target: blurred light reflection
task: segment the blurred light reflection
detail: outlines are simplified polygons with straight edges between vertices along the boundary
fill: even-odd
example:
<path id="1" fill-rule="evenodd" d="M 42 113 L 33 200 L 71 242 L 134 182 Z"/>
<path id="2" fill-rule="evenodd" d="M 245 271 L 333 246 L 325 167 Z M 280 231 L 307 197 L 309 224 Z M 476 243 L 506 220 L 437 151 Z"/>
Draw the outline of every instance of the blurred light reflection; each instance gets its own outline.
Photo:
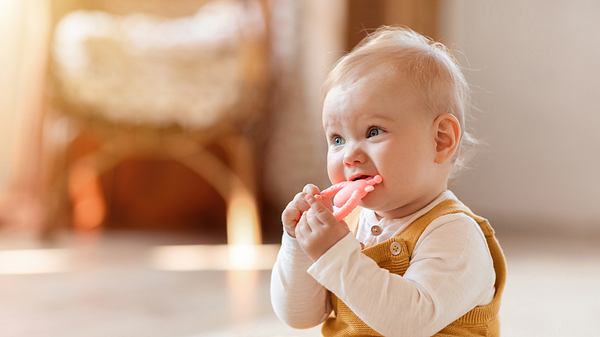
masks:
<path id="1" fill-rule="evenodd" d="M 162 246 L 153 248 L 151 252 L 151 265 L 159 270 L 176 271 L 211 270 L 270 270 L 273 265 L 280 246 L 275 244 L 269 245 L 192 245 L 170 246 Z"/>
<path id="2" fill-rule="evenodd" d="M 67 249 L 32 249 L 30 250 L 10 250 L 0 251 L 0 274 L 32 274 L 59 273 L 69 271 L 69 255 Z"/>

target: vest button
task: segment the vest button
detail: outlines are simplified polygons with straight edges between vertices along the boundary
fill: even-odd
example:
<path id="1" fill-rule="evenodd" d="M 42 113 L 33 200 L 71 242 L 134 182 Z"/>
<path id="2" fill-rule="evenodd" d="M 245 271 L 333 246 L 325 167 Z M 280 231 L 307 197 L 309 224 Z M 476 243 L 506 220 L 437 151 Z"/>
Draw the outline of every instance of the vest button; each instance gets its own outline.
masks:
<path id="1" fill-rule="evenodd" d="M 373 226 L 372 226 L 370 230 L 371 230 L 372 235 L 378 236 L 379 235 L 382 233 L 382 228 L 380 226 L 376 225 L 375 225 Z"/>
<path id="2" fill-rule="evenodd" d="M 400 254 L 402 251 L 402 247 L 400 243 L 398 242 L 392 242 L 389 248 L 392 255 L 396 256 Z"/>

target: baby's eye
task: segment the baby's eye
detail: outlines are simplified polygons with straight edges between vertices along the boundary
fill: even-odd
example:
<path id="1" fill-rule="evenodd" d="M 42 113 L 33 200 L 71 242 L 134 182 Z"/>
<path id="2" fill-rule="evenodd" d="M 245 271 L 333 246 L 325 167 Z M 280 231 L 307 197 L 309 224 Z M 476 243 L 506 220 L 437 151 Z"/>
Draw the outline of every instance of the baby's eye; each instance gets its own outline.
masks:
<path id="1" fill-rule="evenodd" d="M 378 127 L 372 127 L 368 129 L 367 134 L 367 138 L 373 137 L 378 135 L 382 133 L 384 131 Z"/>
<path id="2" fill-rule="evenodd" d="M 332 145 L 341 145 L 345 143 L 345 140 L 340 136 L 336 135 L 331 137 L 331 141 Z"/>

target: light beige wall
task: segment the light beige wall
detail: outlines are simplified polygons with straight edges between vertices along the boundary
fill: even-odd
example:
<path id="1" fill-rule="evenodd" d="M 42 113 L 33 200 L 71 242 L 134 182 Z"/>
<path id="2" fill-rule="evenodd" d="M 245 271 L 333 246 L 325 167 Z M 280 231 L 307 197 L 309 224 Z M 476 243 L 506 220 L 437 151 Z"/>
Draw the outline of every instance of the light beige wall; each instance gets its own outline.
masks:
<path id="1" fill-rule="evenodd" d="M 475 116 L 471 123 L 476 135 L 485 143 L 472 164 L 473 168 L 461 176 L 453 189 L 476 210 L 496 220 L 498 226 L 530 229 L 551 227 L 562 229 L 574 228 L 580 231 L 600 231 L 600 39 L 597 34 L 600 30 L 600 1 L 544 1 L 540 0 L 468 1 L 452 1 L 442 2 L 442 37 L 452 47 L 461 50 L 464 55 L 459 57 L 463 64 L 468 59 L 467 77 L 473 87 L 473 103 L 479 111 L 472 111 Z"/>
<path id="2" fill-rule="evenodd" d="M 22 184 L 25 176 L 35 179 L 38 174 L 36 152 L 40 147 L 36 145 L 39 137 L 39 121 L 43 106 L 44 81 L 46 65 L 49 7 L 49 2 L 45 0 L 5 0 L 0 2 L 0 190 L 0 198 L 7 194 L 9 186 L 16 184 Z"/>
<path id="3" fill-rule="evenodd" d="M 0 2 L 0 48 L 3 52 L 0 55 L 0 133 L 3 136 L 0 139 L 0 191 L 4 191 L 7 187 L 8 181 L 15 156 L 14 151 L 16 150 L 14 145 L 17 141 L 17 135 L 15 126 L 19 125 L 17 116 L 14 112 L 16 108 L 16 101 L 17 89 L 15 84 L 18 77 L 18 67 L 14 67 L 22 53 L 21 45 L 15 35 L 23 28 L 21 24 L 24 12 L 22 6 L 15 0 L 11 1 L 7 0 Z"/>
<path id="4" fill-rule="evenodd" d="M 266 161 L 264 175 L 265 192 L 274 205 L 282 208 L 305 184 L 312 183 L 323 188 L 329 185 L 326 169 L 326 140 L 323 133 L 321 120 L 322 84 L 334 62 L 343 54 L 345 31 L 345 0 L 326 1 L 314 0 L 301 1 L 289 0 L 276 1 L 274 12 L 275 75 L 276 79 L 273 113 L 269 139 L 264 150 Z"/>

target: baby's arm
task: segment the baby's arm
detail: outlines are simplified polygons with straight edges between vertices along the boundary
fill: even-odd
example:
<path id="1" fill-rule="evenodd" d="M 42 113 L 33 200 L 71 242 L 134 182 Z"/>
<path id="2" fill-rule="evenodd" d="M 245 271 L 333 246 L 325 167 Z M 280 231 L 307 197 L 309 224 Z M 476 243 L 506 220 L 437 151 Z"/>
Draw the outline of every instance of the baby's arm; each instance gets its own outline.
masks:
<path id="1" fill-rule="evenodd" d="M 282 220 L 284 231 L 281 248 L 278 254 L 277 259 L 272 271 L 271 280 L 271 298 L 273 309 L 280 320 L 295 328 L 309 328 L 317 325 L 326 319 L 331 311 L 331 307 L 327 290 L 313 279 L 306 271 L 312 262 L 302 250 L 295 238 L 295 228 L 303 212 L 307 210 L 309 206 L 304 199 L 307 193 L 312 195 L 319 192 L 317 187 L 313 185 L 306 185 L 302 192 L 297 194 L 282 213 Z"/>
<path id="2" fill-rule="evenodd" d="M 274 311 L 279 319 L 294 328 L 308 328 L 316 326 L 325 320 L 332 310 L 327 290 L 306 272 L 312 262 L 301 249 L 296 240 L 284 233 L 282 245 L 271 274 L 271 300 Z"/>
<path id="3" fill-rule="evenodd" d="M 484 239 L 476 223 L 469 217 L 458 215 L 451 215 L 437 219 L 429 225 L 416 247 L 409 267 L 404 276 L 399 276 L 379 267 L 373 260 L 361 253 L 358 241 L 351 234 L 345 237 L 329 250 L 310 267 L 308 271 L 316 280 L 336 295 L 345 303 L 368 325 L 385 336 L 431 336 L 475 306 L 489 302 L 489 295 L 494 283 L 493 265 Z"/>

